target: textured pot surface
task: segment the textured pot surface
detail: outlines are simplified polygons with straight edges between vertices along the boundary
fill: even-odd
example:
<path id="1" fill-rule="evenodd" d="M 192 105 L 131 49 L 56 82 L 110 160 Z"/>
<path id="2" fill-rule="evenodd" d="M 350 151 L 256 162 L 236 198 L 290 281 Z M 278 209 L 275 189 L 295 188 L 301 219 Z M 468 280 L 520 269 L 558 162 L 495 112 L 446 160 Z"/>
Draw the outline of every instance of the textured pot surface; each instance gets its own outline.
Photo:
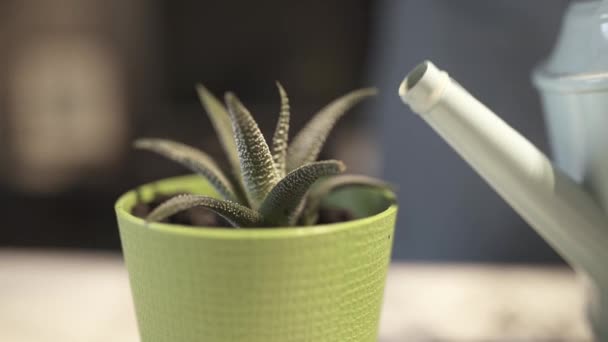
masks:
<path id="1" fill-rule="evenodd" d="M 128 213 L 136 200 L 135 192 L 130 192 L 119 198 L 116 208 L 125 261 L 128 269 L 137 318 L 142 342 L 159 341 L 267 341 L 376 341 L 386 273 L 390 258 L 397 207 L 383 198 L 369 199 L 378 214 L 344 223 L 302 228 L 232 229 L 196 228 L 156 223 L 145 226 L 144 221 Z M 170 193 L 180 191 L 214 194 L 208 185 L 196 175 L 169 179 L 142 187 L 143 198 L 148 201 L 155 192 Z M 347 193 L 337 196 L 351 200 L 367 195 Z"/>

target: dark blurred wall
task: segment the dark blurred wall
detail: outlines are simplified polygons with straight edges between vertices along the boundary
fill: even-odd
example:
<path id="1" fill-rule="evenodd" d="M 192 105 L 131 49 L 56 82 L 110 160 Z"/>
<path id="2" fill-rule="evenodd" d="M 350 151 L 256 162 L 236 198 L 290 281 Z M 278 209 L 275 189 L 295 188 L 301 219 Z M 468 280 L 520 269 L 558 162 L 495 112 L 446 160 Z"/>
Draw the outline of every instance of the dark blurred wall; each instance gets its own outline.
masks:
<path id="1" fill-rule="evenodd" d="M 455 1 L 427 0 L 396 1 L 377 1 L 372 49 L 371 78 L 382 91 L 374 109 L 378 114 L 377 135 L 383 147 L 384 176 L 400 186 L 400 212 L 394 250 L 395 258 L 443 260 L 510 261 L 560 261 L 559 257 L 435 133 L 403 104 L 397 95 L 397 88 L 409 70 L 425 59 L 430 59 L 496 112 L 505 120 L 544 151 L 548 150 L 539 99 L 530 82 L 530 72 L 535 65 L 549 53 L 556 37 L 561 17 L 568 2 L 563 0 L 523 1 L 502 1 L 467 0 Z"/>
<path id="2" fill-rule="evenodd" d="M 134 112 L 144 110 L 158 98 L 156 70 L 158 66 L 157 47 L 154 40 L 156 24 L 155 9 L 144 0 L 123 1 L 117 0 L 6 0 L 0 2 L 0 97 L 0 214 L 2 221 L 0 228 L 0 244 L 31 246 L 116 247 L 118 239 L 112 214 L 112 204 L 118 192 L 131 182 L 127 155 L 129 140 L 133 133 Z"/>
<path id="3" fill-rule="evenodd" d="M 179 102 L 192 101 L 192 84 L 203 81 L 209 88 L 221 91 L 232 89 L 241 94 L 246 100 L 275 102 L 274 81 L 280 80 L 298 103 L 322 99 L 337 92 L 358 86 L 364 76 L 371 8 L 370 1 L 290 1 L 269 0 L 263 1 L 164 1 L 161 8 L 164 18 L 163 24 L 165 67 L 170 97 Z"/>
<path id="4" fill-rule="evenodd" d="M 203 148 L 226 164 L 218 141 L 195 95 L 194 85 L 200 82 L 221 98 L 226 91 L 234 91 L 251 111 L 268 139 L 274 127 L 280 103 L 274 81 L 280 81 L 288 92 L 292 109 L 292 136 L 312 114 L 336 97 L 365 84 L 368 52 L 368 38 L 372 11 L 370 0 L 307 2 L 270 0 L 262 2 L 240 1 L 162 1 L 159 8 L 162 15 L 162 56 L 166 104 L 155 116 L 143 115 L 140 119 L 142 127 L 139 135 L 168 136 Z M 342 135 L 355 130 L 363 116 L 361 108 L 357 108 L 332 134 L 326 151 L 333 156 Z M 176 168 L 163 160 L 145 155 L 143 164 L 152 169 L 138 171 L 149 180 L 167 176 L 170 172 L 158 172 L 154 170 L 170 167 L 173 173 Z"/>
<path id="5" fill-rule="evenodd" d="M 233 1 L 7 0 L 0 2 L 0 59 L 0 206 L 1 210 L 0 245 L 33 246 L 63 246 L 119 249 L 119 243 L 112 206 L 119 194 L 139 184 L 186 172 L 182 168 L 155 155 L 130 150 L 129 142 L 140 135 L 172 138 L 204 149 L 225 165 L 224 157 L 209 122 L 195 97 L 194 84 L 201 81 L 218 96 L 233 89 L 251 110 L 267 136 L 273 129 L 278 109 L 278 95 L 273 81 L 280 80 L 291 96 L 294 132 L 317 110 L 337 96 L 363 85 L 378 85 L 382 93 L 340 122 L 328 143 L 324 156 L 345 159 L 350 171 L 374 174 L 384 168 L 383 175 L 398 185 L 401 207 L 394 251 L 397 259 L 502 261 L 560 261 L 550 249 L 437 135 L 401 103 L 395 91 L 406 73 L 424 58 L 432 59 L 542 149 L 547 150 L 540 106 L 529 80 L 530 69 L 550 51 L 567 0 L 512 1 L 368 0 L 345 1 Z"/>
<path id="6" fill-rule="evenodd" d="M 294 132 L 317 110 L 334 98 L 364 84 L 371 13 L 370 0 L 313 2 L 252 1 L 84 0 L 0 0 L 0 113 L 0 214 L 3 222 L 0 228 L 0 246 L 44 246 L 119 249 L 119 243 L 112 202 L 123 192 L 140 184 L 161 178 L 186 173 L 184 169 L 155 155 L 131 151 L 130 140 L 142 136 L 168 137 L 203 148 L 223 163 L 224 159 L 215 135 L 196 97 L 194 84 L 201 81 L 220 98 L 226 90 L 234 90 L 251 110 L 267 135 L 273 128 L 280 104 L 274 81 L 281 80 L 291 97 Z M 353 113 L 335 132 L 325 153 L 334 156 L 340 149 L 341 135 L 363 142 L 370 139 L 358 136 L 355 127 L 360 127 L 361 114 Z"/>

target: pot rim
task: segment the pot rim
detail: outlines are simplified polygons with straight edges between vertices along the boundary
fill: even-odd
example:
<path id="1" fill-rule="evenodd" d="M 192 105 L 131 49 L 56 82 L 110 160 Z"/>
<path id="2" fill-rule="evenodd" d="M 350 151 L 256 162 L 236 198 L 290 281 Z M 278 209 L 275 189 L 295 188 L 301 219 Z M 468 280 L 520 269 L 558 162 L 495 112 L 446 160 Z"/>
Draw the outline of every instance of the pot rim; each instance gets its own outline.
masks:
<path id="1" fill-rule="evenodd" d="M 390 204 L 387 208 L 377 214 L 349 221 L 311 226 L 270 228 L 266 227 L 239 229 L 231 229 L 212 227 L 195 227 L 176 224 L 153 222 L 147 223 L 142 219 L 131 214 L 127 208 L 131 208 L 136 199 L 135 190 L 130 190 L 119 197 L 115 204 L 115 209 L 117 217 L 139 227 L 160 233 L 201 238 L 245 240 L 250 239 L 256 240 L 263 239 L 278 239 L 295 238 L 329 234 L 351 229 L 360 226 L 364 226 L 374 221 L 382 220 L 391 216 L 395 216 L 398 209 L 398 203 Z M 186 175 L 167 178 L 142 185 L 141 188 L 152 188 L 164 185 L 175 185 L 186 182 L 191 183 L 197 178 L 204 184 L 205 180 L 197 175 Z"/>

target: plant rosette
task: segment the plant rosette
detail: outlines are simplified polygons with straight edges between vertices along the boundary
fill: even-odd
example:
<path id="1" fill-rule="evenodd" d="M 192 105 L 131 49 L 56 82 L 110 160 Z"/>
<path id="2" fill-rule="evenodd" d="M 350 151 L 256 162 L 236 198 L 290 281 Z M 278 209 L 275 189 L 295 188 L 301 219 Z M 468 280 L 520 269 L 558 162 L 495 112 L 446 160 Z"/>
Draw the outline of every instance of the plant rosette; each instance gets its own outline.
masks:
<path id="1" fill-rule="evenodd" d="M 374 89 L 360 89 L 338 98 L 319 111 L 288 145 L 290 109 L 287 94 L 281 85 L 277 84 L 281 100 L 279 116 L 271 147 L 266 141 L 252 115 L 233 93 L 225 95 L 226 108 L 202 86 L 198 86 L 199 95 L 227 155 L 232 173 L 224 173 L 213 159 L 201 150 L 167 139 L 137 139 L 135 147 L 157 153 L 182 165 L 196 174 L 164 180 L 141 187 L 122 196 L 116 204 L 116 214 L 142 342 L 237 341 L 257 342 L 326 341 L 376 341 L 385 280 L 390 257 L 397 209 L 396 198 L 388 183 L 366 176 L 340 174 L 346 169 L 342 162 L 334 160 L 316 161 L 324 142 L 335 123 L 354 105 L 375 93 Z M 226 222 L 228 227 L 203 227 L 195 219 L 197 209 L 214 216 L 206 222 Z M 324 224 L 323 212 L 334 212 L 329 224 Z"/>

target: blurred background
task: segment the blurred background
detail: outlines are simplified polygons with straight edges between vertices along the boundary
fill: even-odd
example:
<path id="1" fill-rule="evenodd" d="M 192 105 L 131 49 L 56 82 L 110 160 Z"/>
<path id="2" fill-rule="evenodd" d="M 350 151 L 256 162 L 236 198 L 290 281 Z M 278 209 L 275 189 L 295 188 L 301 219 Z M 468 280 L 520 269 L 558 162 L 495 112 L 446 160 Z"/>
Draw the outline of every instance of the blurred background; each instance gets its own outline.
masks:
<path id="1" fill-rule="evenodd" d="M 291 97 L 294 133 L 317 110 L 337 96 L 360 86 L 377 85 L 381 94 L 359 106 L 336 126 L 323 156 L 345 160 L 351 171 L 384 177 L 399 186 L 400 211 L 393 256 L 400 260 L 560 263 L 559 257 L 428 127 L 399 101 L 396 89 L 406 73 L 425 58 L 434 61 L 543 150 L 548 152 L 539 99 L 529 79 L 532 68 L 550 52 L 559 28 L 559 23 L 568 0 L 509 1 L 369 0 L 300 1 L 0 0 L 0 211 L 0 246 L 119 250 L 120 244 L 113 209 L 114 200 L 122 193 L 143 183 L 186 172 L 175 164 L 149 153 L 132 151 L 129 143 L 137 136 L 169 137 L 202 148 L 226 164 L 215 135 L 195 95 L 194 84 L 200 81 L 218 95 L 233 89 L 251 110 L 267 136 L 272 132 L 280 103 L 274 81 L 281 80 Z"/>

